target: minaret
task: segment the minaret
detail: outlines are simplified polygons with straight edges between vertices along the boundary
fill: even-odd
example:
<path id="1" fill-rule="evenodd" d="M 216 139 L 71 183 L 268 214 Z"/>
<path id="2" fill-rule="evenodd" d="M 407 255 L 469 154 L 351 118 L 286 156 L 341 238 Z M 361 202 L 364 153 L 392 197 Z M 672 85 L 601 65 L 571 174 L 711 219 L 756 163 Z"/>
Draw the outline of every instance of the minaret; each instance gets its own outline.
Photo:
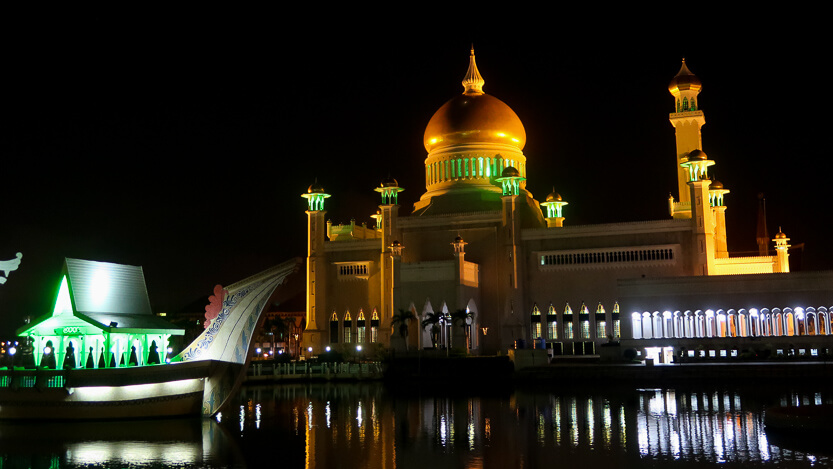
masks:
<path id="1" fill-rule="evenodd" d="M 396 304 L 397 299 L 395 295 L 398 291 L 397 272 L 401 258 L 402 247 L 398 240 L 400 236 L 397 229 L 398 211 L 398 193 L 404 190 L 398 186 L 398 182 L 393 177 L 388 177 L 374 190 L 381 194 L 382 203 L 379 207 L 379 216 L 377 220 L 380 225 L 381 235 L 381 244 L 380 263 L 382 271 L 381 280 L 381 326 L 380 331 L 384 334 L 389 333 L 393 314 L 401 305 Z M 385 337 L 385 341 L 389 338 Z"/>
<path id="2" fill-rule="evenodd" d="M 504 308 L 502 325 L 511 327 L 515 326 L 519 316 L 513 317 L 515 310 L 523 311 L 523 278 L 521 274 L 524 270 L 522 265 L 521 240 L 521 218 L 520 211 L 521 191 L 521 182 L 525 181 L 516 168 L 509 166 L 503 170 L 500 177 L 495 179 L 503 188 L 502 203 L 502 225 L 499 232 L 504 250 L 505 268 L 498 274 L 503 277 L 500 282 L 509 287 L 505 290 L 500 289 L 506 292 L 502 302 Z M 511 331 L 501 332 L 501 348 L 511 346 L 509 341 L 513 339 Z"/>
<path id="3" fill-rule="evenodd" d="M 716 272 L 715 265 L 716 250 L 714 237 L 715 231 L 715 217 L 711 206 L 709 189 L 712 182 L 708 179 L 707 168 L 715 163 L 701 150 L 693 150 L 683 160 L 681 167 L 686 175 L 690 193 L 689 197 L 694 234 L 696 238 L 696 248 L 693 261 L 698 275 L 712 275 Z"/>
<path id="4" fill-rule="evenodd" d="M 790 246 L 788 243 L 789 239 L 779 228 L 779 232 L 776 234 L 774 239 L 776 252 L 776 259 L 773 271 L 783 273 L 789 273 L 788 250 Z"/>
<path id="5" fill-rule="evenodd" d="M 669 91 L 675 98 L 675 112 L 670 113 L 669 119 L 675 129 L 676 139 L 676 162 L 678 170 L 678 192 L 680 209 L 691 203 L 688 184 L 689 178 L 681 166 L 688 154 L 692 151 L 702 149 L 701 128 L 705 123 L 703 112 L 699 110 L 698 95 L 702 87 L 700 80 L 687 68 L 684 58 L 681 67 L 678 73 L 671 81 L 668 87 Z"/>
<path id="6" fill-rule="evenodd" d="M 548 228 L 557 227 L 563 227 L 564 218 L 562 212 L 563 207 L 568 204 L 554 189 L 546 198 L 545 202 L 544 202 L 539 205 L 546 207 L 547 211 L 545 218 Z"/>
<path id="7" fill-rule="evenodd" d="M 303 334 L 303 342 L 305 346 L 320 347 L 322 337 L 325 337 L 323 327 L 327 318 L 321 317 L 321 328 L 318 324 L 318 314 L 324 314 L 325 309 L 326 259 L 324 244 L 327 232 L 327 226 L 325 222 L 324 200 L 330 196 L 316 180 L 301 197 L 308 199 L 308 210 L 306 211 L 308 222 L 307 284 L 306 327 Z M 316 274 L 321 271 L 320 277 Z"/>
<path id="8" fill-rule="evenodd" d="M 726 207 L 724 204 L 724 195 L 729 193 L 730 191 L 724 187 L 720 181 L 714 180 L 709 184 L 709 198 L 713 213 L 715 225 L 714 231 L 715 251 L 716 258 L 728 258 L 727 234 L 726 225 Z"/>

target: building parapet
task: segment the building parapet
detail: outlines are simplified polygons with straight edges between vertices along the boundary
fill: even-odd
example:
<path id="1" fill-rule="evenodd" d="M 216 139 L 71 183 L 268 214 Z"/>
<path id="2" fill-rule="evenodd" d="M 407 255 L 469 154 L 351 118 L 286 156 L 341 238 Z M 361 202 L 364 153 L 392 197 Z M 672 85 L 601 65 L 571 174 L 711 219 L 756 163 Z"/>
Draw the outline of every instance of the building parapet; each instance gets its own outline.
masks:
<path id="1" fill-rule="evenodd" d="M 324 244 L 324 248 L 326 252 L 349 251 L 374 250 L 378 252 L 381 248 L 381 238 L 371 239 L 363 240 L 359 239 L 348 242 L 329 242 Z"/>
<path id="2" fill-rule="evenodd" d="M 751 257 L 719 258 L 715 259 L 716 275 L 723 275 L 756 274 L 770 273 L 774 273 L 774 264 L 777 260 L 777 256 L 753 256 Z"/>
<path id="3" fill-rule="evenodd" d="M 411 228 L 437 226 L 457 226 L 461 225 L 499 222 L 503 214 L 499 211 L 480 211 L 478 212 L 467 212 L 448 214 L 429 215 L 412 217 L 400 217 L 397 222 L 400 228 Z"/>
<path id="4" fill-rule="evenodd" d="M 522 240 L 527 241 L 531 240 L 552 239 L 597 236 L 619 236 L 633 234 L 685 231 L 691 231 L 691 221 L 686 219 L 670 219 L 666 220 L 641 221 L 588 225 L 567 226 L 558 228 L 536 228 L 522 230 Z"/>

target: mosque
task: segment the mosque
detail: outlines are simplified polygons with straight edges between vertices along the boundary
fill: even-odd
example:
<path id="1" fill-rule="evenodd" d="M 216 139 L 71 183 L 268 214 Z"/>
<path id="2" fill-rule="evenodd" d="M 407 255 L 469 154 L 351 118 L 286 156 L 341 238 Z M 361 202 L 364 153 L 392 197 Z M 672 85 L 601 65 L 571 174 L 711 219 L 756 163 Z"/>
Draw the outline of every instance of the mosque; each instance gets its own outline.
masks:
<path id="1" fill-rule="evenodd" d="M 702 84 L 684 62 L 668 88 L 675 101 L 668 118 L 676 133 L 676 157 L 667 161 L 677 167 L 678 193 L 668 198 L 668 219 L 580 226 L 565 224 L 569 203 L 554 191 L 538 202 L 526 189 L 525 127 L 512 108 L 486 92 L 472 49 L 461 94 L 447 101 L 431 118 L 424 131 L 426 189 L 409 214 L 399 213 L 398 196 L 402 189 L 394 178 L 384 179 L 376 190 L 381 198 L 375 227 L 333 224 L 326 219 L 325 202 L 331 196 L 316 182 L 301 196 L 307 199 L 306 327 L 302 339 L 314 352 L 350 344 L 380 343 L 397 349 L 460 348 L 483 354 L 501 353 L 522 343 L 547 348 L 551 355 L 597 354 L 605 343 L 618 343 L 664 362 L 684 350 L 720 355 L 736 354 L 760 336 L 774 339 L 771 349 L 785 350 L 777 341 L 786 337 L 794 349 L 799 336 L 805 336 L 804 350 L 829 350 L 833 329 L 833 272 L 789 273 L 789 238 L 780 231 L 772 241 L 776 255 L 734 257 L 727 250 L 725 186 L 708 175 L 715 163 L 702 149 L 701 128 L 706 122 L 698 97 Z"/>

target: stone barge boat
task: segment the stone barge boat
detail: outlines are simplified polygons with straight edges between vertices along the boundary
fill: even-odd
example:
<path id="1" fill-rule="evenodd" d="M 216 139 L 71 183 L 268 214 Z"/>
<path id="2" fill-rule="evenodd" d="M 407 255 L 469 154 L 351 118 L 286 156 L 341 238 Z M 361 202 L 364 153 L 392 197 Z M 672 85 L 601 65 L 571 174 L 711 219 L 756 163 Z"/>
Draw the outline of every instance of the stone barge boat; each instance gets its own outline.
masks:
<path id="1" fill-rule="evenodd" d="M 0 369 L 0 420 L 73 420 L 171 417 L 193 415 L 213 416 L 220 411 L 243 381 L 249 358 L 248 349 L 254 331 L 264 307 L 278 287 L 301 266 L 300 259 L 294 259 L 224 288 L 216 288 L 207 311 L 206 330 L 176 356 L 166 359 L 158 357 L 158 349 L 167 350 L 167 338 L 177 334 L 177 330 L 150 313 L 141 267 L 67 259 L 62 283 L 53 313 L 18 331 L 38 354 L 32 366 L 17 366 L 7 357 L 6 369 Z M 80 367 L 76 364 L 75 350 L 79 350 Z"/>

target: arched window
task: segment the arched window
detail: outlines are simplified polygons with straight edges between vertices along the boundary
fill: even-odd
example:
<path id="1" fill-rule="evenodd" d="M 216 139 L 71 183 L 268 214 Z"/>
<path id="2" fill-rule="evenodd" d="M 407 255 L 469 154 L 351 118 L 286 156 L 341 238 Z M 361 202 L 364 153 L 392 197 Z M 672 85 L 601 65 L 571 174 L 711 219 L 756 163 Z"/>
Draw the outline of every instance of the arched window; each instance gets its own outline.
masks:
<path id="1" fill-rule="evenodd" d="M 808 335 L 805 318 L 805 314 L 804 310 L 800 307 L 799 307 L 794 310 L 794 318 L 796 329 L 795 335 Z"/>
<path id="2" fill-rule="evenodd" d="M 783 316 L 780 309 L 776 308 L 772 308 L 771 315 L 773 327 L 773 336 L 784 336 L 785 334 L 784 322 L 783 321 Z"/>
<path id="3" fill-rule="evenodd" d="M 772 328 L 773 330 L 773 324 L 770 312 L 767 308 L 763 308 L 760 312 L 761 328 L 761 334 L 768 337 L 773 335 Z"/>
<path id="4" fill-rule="evenodd" d="M 379 314 L 376 308 L 374 308 L 371 317 L 370 342 L 374 343 L 378 342 L 378 333 L 380 322 Z"/>
<path id="5" fill-rule="evenodd" d="M 564 338 L 570 340 L 574 339 L 573 320 L 573 316 L 572 311 L 568 303 L 566 303 L 562 314 L 564 325 Z"/>
<path id="6" fill-rule="evenodd" d="M 330 343 L 334 344 L 339 342 L 339 322 L 337 314 L 334 310 L 330 322 Z"/>
<path id="7" fill-rule="evenodd" d="M 351 316 L 348 310 L 345 314 L 343 324 L 343 333 L 344 343 L 352 343 L 352 323 Z"/>
<path id="8" fill-rule="evenodd" d="M 650 339 L 654 337 L 653 335 L 653 331 L 651 315 L 649 312 L 642 312 L 642 338 L 646 339 Z"/>
<path id="9" fill-rule="evenodd" d="M 749 337 L 749 316 L 748 312 L 744 309 L 738 309 L 738 337 Z"/>
<path id="10" fill-rule="evenodd" d="M 693 111 L 697 110 L 695 98 L 693 97 L 692 96 L 690 103 L 690 110 Z"/>
<path id="11" fill-rule="evenodd" d="M 805 324 L 807 335 L 818 335 L 820 334 L 817 320 L 817 316 L 814 308 L 808 307 L 805 311 Z"/>
<path id="12" fill-rule="evenodd" d="M 749 311 L 749 337 L 757 337 L 761 335 L 760 332 L 761 324 L 758 310 L 752 307 Z"/>
<path id="13" fill-rule="evenodd" d="M 655 311 L 652 316 L 653 316 L 653 324 L 652 338 L 663 338 L 663 330 L 662 317 L 658 311 Z"/>
<path id="14" fill-rule="evenodd" d="M 683 98 L 683 111 L 688 111 L 689 109 L 688 100 L 687 98 Z"/>
<path id="15" fill-rule="evenodd" d="M 356 343 L 365 343 L 366 339 L 365 333 L 366 331 L 366 319 L 362 309 L 360 309 L 357 318 L 357 326 Z"/>
<path id="16" fill-rule="evenodd" d="M 546 318 L 547 322 L 548 339 L 553 340 L 558 340 L 557 315 L 556 310 L 552 304 L 550 304 L 547 314 Z"/>
<path id="17" fill-rule="evenodd" d="M 580 308 L 579 314 L 580 332 L 580 337 L 583 339 L 590 339 L 590 319 L 589 310 L 585 304 L 582 304 Z"/>
<path id="18" fill-rule="evenodd" d="M 819 335 L 830 335 L 831 333 L 830 324 L 828 318 L 828 313 L 825 307 L 820 307 L 818 310 L 818 315 L 817 319 L 819 326 Z"/>
<path id="19" fill-rule="evenodd" d="M 685 338 L 691 338 L 695 337 L 695 331 L 694 318 L 691 311 L 687 310 L 684 314 Z"/>
<path id="20" fill-rule="evenodd" d="M 721 309 L 716 312 L 716 332 L 715 337 L 727 337 L 728 333 L 728 324 L 727 317 L 724 311 Z"/>
<path id="21" fill-rule="evenodd" d="M 727 310 L 728 337 L 739 337 L 738 319 L 738 315 L 734 309 Z"/>
<path id="22" fill-rule="evenodd" d="M 534 305 L 531 317 L 532 335 L 532 339 L 538 339 L 542 337 L 542 331 L 541 316 L 540 311 L 537 305 Z"/>
<path id="23" fill-rule="evenodd" d="M 705 319 L 701 310 L 697 310 L 694 314 L 695 314 L 695 328 L 696 332 L 695 335 L 697 338 L 702 338 L 706 337 L 706 328 Z"/>
<path id="24" fill-rule="evenodd" d="M 663 327 L 662 330 L 664 338 L 673 338 L 673 319 L 671 311 L 665 311 L 662 313 L 663 319 L 662 323 Z"/>
<path id="25" fill-rule="evenodd" d="M 676 311 L 673 313 L 674 321 L 674 338 L 681 338 L 685 337 L 685 326 L 683 321 L 683 317 L 680 311 Z"/>
<path id="26" fill-rule="evenodd" d="M 633 337 L 635 339 L 643 339 L 642 326 L 642 316 L 639 312 L 634 312 L 631 316 L 632 327 Z"/>
<path id="27" fill-rule="evenodd" d="M 717 336 L 717 331 L 715 317 L 713 310 L 707 310 L 705 314 L 706 316 L 706 337 L 712 338 Z"/>
<path id="28" fill-rule="evenodd" d="M 783 313 L 783 319 L 785 330 L 785 336 L 792 336 L 796 335 L 795 324 L 795 317 L 793 312 L 791 308 L 784 308 Z"/>

